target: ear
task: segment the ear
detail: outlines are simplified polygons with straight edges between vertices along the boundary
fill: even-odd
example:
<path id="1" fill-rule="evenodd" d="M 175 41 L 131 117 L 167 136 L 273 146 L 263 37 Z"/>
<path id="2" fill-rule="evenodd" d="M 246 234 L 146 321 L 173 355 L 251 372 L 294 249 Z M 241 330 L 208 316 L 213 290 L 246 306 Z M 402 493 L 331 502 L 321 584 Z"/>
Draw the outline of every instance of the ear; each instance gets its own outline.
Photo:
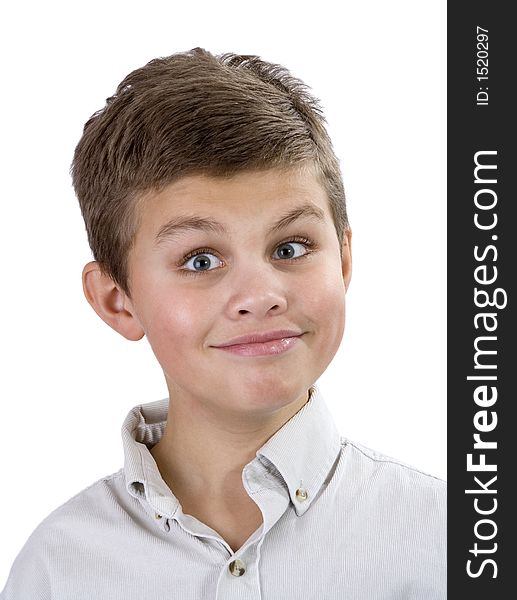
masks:
<path id="1" fill-rule="evenodd" d="M 352 251 L 351 247 L 352 237 L 352 231 L 349 229 L 344 232 L 342 250 L 342 273 L 345 286 L 345 292 L 348 288 L 350 283 L 352 272 Z"/>
<path id="2" fill-rule="evenodd" d="M 92 261 L 85 265 L 82 274 L 83 291 L 89 303 L 102 320 L 116 331 L 129 340 L 136 341 L 144 337 L 144 332 L 138 320 L 128 297 L 111 278 L 102 271 L 98 262 Z"/>

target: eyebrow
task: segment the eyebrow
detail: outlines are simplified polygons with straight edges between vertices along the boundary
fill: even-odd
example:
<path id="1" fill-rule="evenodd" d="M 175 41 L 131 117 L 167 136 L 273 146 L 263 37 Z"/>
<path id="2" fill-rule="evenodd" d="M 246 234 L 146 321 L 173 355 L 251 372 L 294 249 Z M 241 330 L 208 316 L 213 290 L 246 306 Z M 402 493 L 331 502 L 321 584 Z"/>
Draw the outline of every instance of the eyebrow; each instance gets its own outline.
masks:
<path id="1" fill-rule="evenodd" d="M 173 218 L 161 227 L 155 237 L 156 246 L 166 240 L 172 239 L 184 231 L 200 231 L 211 232 L 223 235 L 229 235 L 223 224 L 209 217 L 195 216 L 181 216 Z M 295 221 L 301 218 L 309 218 L 323 223 L 325 219 L 324 211 L 317 206 L 311 203 L 305 203 L 290 210 L 283 215 L 269 228 L 268 233 L 270 235 L 286 227 Z"/>

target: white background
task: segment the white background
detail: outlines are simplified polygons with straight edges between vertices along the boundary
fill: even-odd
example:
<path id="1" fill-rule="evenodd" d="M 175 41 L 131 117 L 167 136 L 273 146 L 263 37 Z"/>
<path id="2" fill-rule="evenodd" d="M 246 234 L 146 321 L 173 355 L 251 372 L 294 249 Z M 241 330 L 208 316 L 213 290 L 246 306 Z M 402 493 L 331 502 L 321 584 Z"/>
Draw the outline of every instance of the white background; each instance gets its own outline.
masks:
<path id="1" fill-rule="evenodd" d="M 81 269 L 92 258 L 68 171 L 84 122 L 100 107 L 127 73 L 154 58 L 201 46 L 215 53 L 234 51 L 281 63 L 310 85 L 322 102 L 343 173 L 353 233 L 353 275 L 347 298 L 347 325 L 341 348 L 319 383 L 343 435 L 446 480 L 446 194 L 445 1 L 422 3 L 407 1 L 230 2 L 174 3 L 169 1 L 64 3 L 32 1 L 13 4 L 1 16 L 2 95 L 1 270 L 2 362 L 0 388 L 2 431 L 0 442 L 2 485 L 0 520 L 0 590 L 15 557 L 32 531 L 49 513 L 92 482 L 124 466 L 119 426 L 132 406 L 168 396 L 161 371 L 145 339 L 135 344 L 122 338 L 99 319 L 82 296 Z"/>

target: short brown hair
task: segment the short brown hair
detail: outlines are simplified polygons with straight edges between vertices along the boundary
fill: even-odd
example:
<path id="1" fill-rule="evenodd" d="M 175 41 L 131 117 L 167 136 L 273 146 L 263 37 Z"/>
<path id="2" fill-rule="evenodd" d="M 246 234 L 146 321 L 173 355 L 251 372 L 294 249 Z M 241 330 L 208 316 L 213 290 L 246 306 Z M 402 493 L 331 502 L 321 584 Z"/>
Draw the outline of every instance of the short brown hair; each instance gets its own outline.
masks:
<path id="1" fill-rule="evenodd" d="M 229 177 L 241 171 L 313 165 L 327 193 L 340 247 L 345 230 L 349 229 L 341 171 L 325 126 L 325 119 L 318 101 L 302 81 L 294 77 L 282 66 L 267 62 L 256 56 L 227 53 L 215 56 L 200 47 L 190 51 L 152 60 L 146 65 L 130 73 L 118 86 L 115 94 L 106 100 L 106 106 L 93 114 L 85 124 L 83 134 L 75 150 L 71 171 L 74 188 L 79 201 L 93 255 L 104 271 L 130 296 L 127 261 L 138 227 L 137 200 L 144 192 L 160 189 L 187 174 Z"/>

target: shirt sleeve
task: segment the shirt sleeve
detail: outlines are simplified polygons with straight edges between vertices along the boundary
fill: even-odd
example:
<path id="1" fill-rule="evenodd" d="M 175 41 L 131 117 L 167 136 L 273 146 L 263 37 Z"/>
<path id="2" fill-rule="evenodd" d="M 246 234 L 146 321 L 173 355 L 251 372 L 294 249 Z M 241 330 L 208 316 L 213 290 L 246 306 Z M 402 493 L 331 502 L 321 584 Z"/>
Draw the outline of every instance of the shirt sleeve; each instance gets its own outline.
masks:
<path id="1" fill-rule="evenodd" d="M 0 594 L 0 600 L 52 600 L 50 578 L 46 560 L 42 553 L 35 548 L 32 543 L 33 539 L 29 539 L 16 558 L 13 564 L 5 586 L 3 590 Z"/>

